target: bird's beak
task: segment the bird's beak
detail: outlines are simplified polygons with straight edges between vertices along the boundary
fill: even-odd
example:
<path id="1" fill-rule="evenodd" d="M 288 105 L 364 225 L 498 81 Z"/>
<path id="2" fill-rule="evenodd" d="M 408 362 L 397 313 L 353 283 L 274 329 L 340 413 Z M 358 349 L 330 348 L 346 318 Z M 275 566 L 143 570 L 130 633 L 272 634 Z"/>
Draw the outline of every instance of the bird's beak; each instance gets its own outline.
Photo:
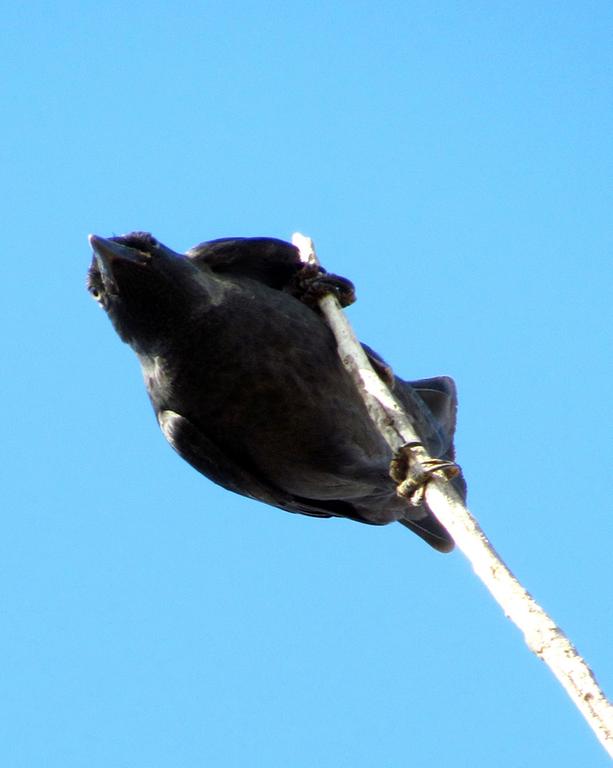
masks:
<path id="1" fill-rule="evenodd" d="M 115 241 L 91 234 L 88 238 L 93 251 L 99 266 L 102 272 L 109 274 L 113 263 L 118 260 L 128 261 L 139 264 L 143 264 L 144 256 L 139 250 L 126 246 Z"/>

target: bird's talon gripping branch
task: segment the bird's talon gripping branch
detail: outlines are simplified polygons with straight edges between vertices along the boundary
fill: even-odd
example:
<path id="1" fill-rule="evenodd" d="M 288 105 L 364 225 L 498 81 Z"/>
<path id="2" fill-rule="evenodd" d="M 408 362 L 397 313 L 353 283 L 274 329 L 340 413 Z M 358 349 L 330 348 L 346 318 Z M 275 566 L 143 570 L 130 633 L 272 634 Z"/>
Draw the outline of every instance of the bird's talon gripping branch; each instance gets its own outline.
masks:
<path id="1" fill-rule="evenodd" d="M 397 485 L 397 494 L 408 499 L 413 506 L 419 506 L 423 503 L 427 484 L 438 471 L 445 480 L 449 480 L 459 475 L 461 471 L 459 466 L 454 462 L 445 459 L 431 458 L 421 461 L 416 461 L 413 452 L 417 449 L 425 449 L 421 442 L 411 442 L 404 445 L 396 452 L 390 464 L 390 476 Z"/>
<path id="2" fill-rule="evenodd" d="M 334 274 L 328 273 L 316 264 L 306 264 L 293 278 L 290 291 L 294 296 L 310 306 L 317 306 L 318 301 L 327 294 L 331 293 L 336 296 L 342 307 L 346 307 L 355 302 L 356 298 L 354 285 L 350 280 Z"/>

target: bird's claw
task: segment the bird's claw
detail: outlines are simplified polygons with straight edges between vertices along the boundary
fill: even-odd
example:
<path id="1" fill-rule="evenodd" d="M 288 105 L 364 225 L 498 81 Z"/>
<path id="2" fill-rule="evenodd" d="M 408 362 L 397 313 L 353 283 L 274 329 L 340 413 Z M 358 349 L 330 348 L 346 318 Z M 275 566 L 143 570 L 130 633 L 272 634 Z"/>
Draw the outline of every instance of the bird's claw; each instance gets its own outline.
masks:
<path id="1" fill-rule="evenodd" d="M 395 453 L 390 464 L 390 476 L 397 485 L 396 491 L 398 495 L 408 499 L 413 506 L 420 506 L 424 500 L 426 488 L 433 475 L 438 472 L 446 480 L 450 480 L 460 474 L 460 467 L 454 462 L 446 459 L 432 458 L 416 463 L 413 459 L 412 450 L 420 445 L 423 449 L 422 443 L 406 443 Z"/>
<path id="2" fill-rule="evenodd" d="M 349 280 L 334 274 L 328 273 L 322 268 L 314 264 L 305 264 L 294 277 L 289 288 L 290 293 L 298 298 L 309 306 L 315 306 L 322 297 L 330 293 L 335 295 L 342 307 L 350 306 L 356 299 L 354 284 Z"/>

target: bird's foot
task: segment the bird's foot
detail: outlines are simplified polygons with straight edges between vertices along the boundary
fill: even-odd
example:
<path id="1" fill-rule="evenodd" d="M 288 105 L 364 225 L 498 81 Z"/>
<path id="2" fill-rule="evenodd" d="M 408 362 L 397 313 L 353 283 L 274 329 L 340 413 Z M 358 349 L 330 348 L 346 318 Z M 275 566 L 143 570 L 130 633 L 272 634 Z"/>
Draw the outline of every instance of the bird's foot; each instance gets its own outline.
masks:
<path id="1" fill-rule="evenodd" d="M 416 462 L 411 451 L 418 447 L 424 448 L 420 442 L 411 442 L 404 445 L 395 453 L 390 464 L 390 476 L 397 485 L 397 494 L 408 499 L 413 506 L 419 506 L 423 503 L 427 485 L 435 473 L 440 472 L 439 477 L 450 480 L 460 474 L 460 467 L 453 461 L 435 458 L 429 458 L 424 461 Z"/>
<path id="2" fill-rule="evenodd" d="M 351 304 L 356 300 L 354 285 L 350 280 L 327 272 L 316 264 L 306 264 L 294 277 L 289 288 L 290 293 L 308 305 L 315 306 L 322 297 L 330 293 L 334 294 L 343 308 Z"/>

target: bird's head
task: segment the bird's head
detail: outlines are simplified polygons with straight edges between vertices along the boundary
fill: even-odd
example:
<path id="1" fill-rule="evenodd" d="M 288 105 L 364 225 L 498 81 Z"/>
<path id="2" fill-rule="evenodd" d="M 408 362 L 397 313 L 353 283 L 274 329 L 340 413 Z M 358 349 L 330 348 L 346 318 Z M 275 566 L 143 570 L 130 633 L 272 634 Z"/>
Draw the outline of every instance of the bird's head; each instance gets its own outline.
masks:
<path id="1" fill-rule="evenodd" d="M 107 313 L 121 339 L 129 344 L 138 352 L 156 352 L 156 347 L 176 337 L 181 331 L 180 325 L 189 321 L 190 309 L 202 291 L 201 271 L 185 256 L 174 252 L 156 240 L 152 235 L 142 232 L 133 233 L 109 239 L 90 234 L 89 240 L 94 254 L 88 273 L 87 285 L 89 292 Z"/>

